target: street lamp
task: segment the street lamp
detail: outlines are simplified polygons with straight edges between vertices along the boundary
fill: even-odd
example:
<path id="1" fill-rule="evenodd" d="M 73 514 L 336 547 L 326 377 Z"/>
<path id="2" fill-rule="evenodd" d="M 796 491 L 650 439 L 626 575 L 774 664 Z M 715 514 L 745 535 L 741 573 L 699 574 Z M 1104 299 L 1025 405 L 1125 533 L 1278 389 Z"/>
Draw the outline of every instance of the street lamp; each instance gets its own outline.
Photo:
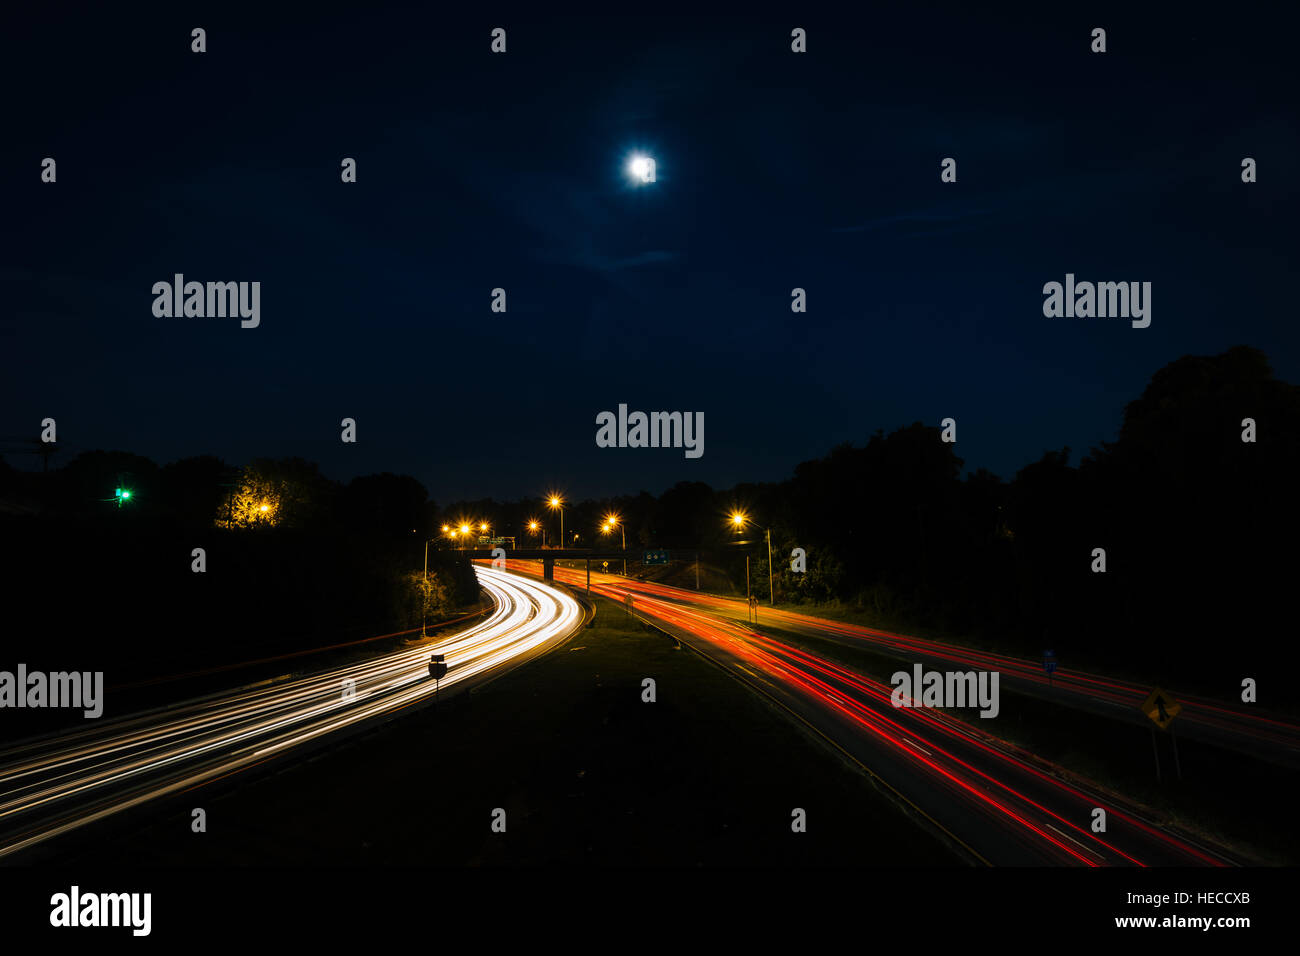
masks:
<path id="1" fill-rule="evenodd" d="M 625 531 L 619 515 L 612 513 L 606 516 L 605 523 L 602 529 L 607 533 L 611 532 L 615 526 L 619 527 L 623 551 L 626 551 Z M 624 554 L 623 563 L 623 575 L 627 576 L 626 559 Z"/>
<path id="2" fill-rule="evenodd" d="M 767 543 L 769 572 L 769 595 L 770 603 L 774 608 L 774 593 L 770 535 L 770 529 L 753 522 L 744 512 L 736 511 L 731 514 L 731 524 L 739 530 L 743 530 L 747 523 L 765 531 Z"/>
<path id="3" fill-rule="evenodd" d="M 427 565 L 428 563 L 428 546 L 431 540 L 437 540 L 432 538 L 426 538 L 424 545 L 424 569 L 423 573 L 424 583 L 424 589 L 421 595 L 422 615 L 422 638 L 427 638 L 427 613 L 428 575 Z M 443 530 L 447 531 L 447 526 L 443 525 Z"/>
<path id="4" fill-rule="evenodd" d="M 529 531 L 532 532 L 535 537 L 538 535 L 539 527 L 539 523 L 535 520 L 529 520 L 528 527 Z M 544 529 L 543 531 L 543 544 L 544 542 Z"/>
<path id="5" fill-rule="evenodd" d="M 560 538 L 562 546 L 565 542 L 563 524 L 563 508 L 564 500 L 561 495 L 553 493 L 549 498 L 548 502 L 548 506 L 553 509 L 559 511 L 560 523 Z"/>

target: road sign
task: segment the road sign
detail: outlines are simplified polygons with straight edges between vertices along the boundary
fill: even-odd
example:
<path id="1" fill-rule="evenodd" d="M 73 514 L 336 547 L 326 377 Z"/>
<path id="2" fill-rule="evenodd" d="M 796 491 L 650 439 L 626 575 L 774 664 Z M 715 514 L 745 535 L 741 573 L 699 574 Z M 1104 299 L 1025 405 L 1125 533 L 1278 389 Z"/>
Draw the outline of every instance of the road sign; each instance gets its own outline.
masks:
<path id="1" fill-rule="evenodd" d="M 447 674 L 448 668 L 445 662 L 445 655 L 439 654 L 433 654 L 430 659 L 429 668 L 430 676 L 434 677 L 437 681 Z"/>
<path id="2" fill-rule="evenodd" d="M 1056 653 L 1052 650 L 1045 650 L 1043 665 L 1045 672 L 1050 675 L 1053 674 L 1057 667 Z"/>
<path id="3" fill-rule="evenodd" d="M 1139 707 L 1160 729 L 1167 729 L 1174 719 L 1181 711 L 1181 705 L 1170 695 L 1156 686 L 1151 692 L 1146 699 Z"/>
<path id="4" fill-rule="evenodd" d="M 644 552 L 643 564 L 648 565 L 666 565 L 669 561 L 669 552 L 666 550 L 657 550 Z"/>

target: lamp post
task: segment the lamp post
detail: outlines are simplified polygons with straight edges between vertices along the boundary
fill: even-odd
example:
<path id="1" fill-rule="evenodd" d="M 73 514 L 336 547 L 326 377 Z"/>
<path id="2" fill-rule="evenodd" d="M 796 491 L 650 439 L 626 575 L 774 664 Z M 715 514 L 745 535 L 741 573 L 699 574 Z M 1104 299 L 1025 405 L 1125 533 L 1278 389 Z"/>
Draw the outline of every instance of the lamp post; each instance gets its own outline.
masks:
<path id="1" fill-rule="evenodd" d="M 565 545 L 563 521 L 563 507 L 564 499 L 558 494 L 552 494 L 548 501 L 548 506 L 559 511 L 560 523 L 560 536 L 561 546 Z"/>
<path id="2" fill-rule="evenodd" d="M 424 589 L 421 595 L 422 625 L 422 638 L 427 638 L 427 611 L 428 573 L 427 567 L 428 561 L 428 547 L 431 540 L 437 540 L 433 538 L 427 538 L 424 543 L 424 564 L 423 573 Z M 447 526 L 443 525 L 443 530 L 447 531 Z"/>
<path id="3" fill-rule="evenodd" d="M 738 529 L 743 529 L 748 524 L 752 524 L 756 527 L 765 531 L 768 555 L 769 579 L 769 599 L 772 606 L 774 606 L 774 595 L 773 574 L 771 554 L 770 529 L 753 522 L 744 512 L 734 512 L 731 517 L 731 523 Z M 748 577 L 748 564 L 747 566 L 747 579 Z"/>
<path id="4" fill-rule="evenodd" d="M 611 532 L 615 526 L 619 527 L 621 539 L 622 550 L 626 552 L 625 528 L 621 521 L 620 515 L 615 514 L 606 515 L 605 523 L 602 529 L 607 533 Z M 626 558 L 624 554 L 623 563 L 623 574 L 626 578 L 627 573 L 626 564 Z"/>

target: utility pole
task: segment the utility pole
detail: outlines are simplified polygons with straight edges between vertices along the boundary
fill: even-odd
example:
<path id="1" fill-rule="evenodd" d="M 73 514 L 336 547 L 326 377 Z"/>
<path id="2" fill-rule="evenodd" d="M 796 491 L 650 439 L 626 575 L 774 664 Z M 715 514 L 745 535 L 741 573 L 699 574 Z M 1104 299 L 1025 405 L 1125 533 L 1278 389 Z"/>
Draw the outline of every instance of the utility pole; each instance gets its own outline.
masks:
<path id="1" fill-rule="evenodd" d="M 427 638 L 427 612 L 428 590 L 428 573 L 427 569 L 428 551 L 428 545 L 430 541 L 435 539 L 425 539 L 424 546 L 423 587 L 421 596 L 422 624 L 422 638 Z"/>
<path id="2" fill-rule="evenodd" d="M 765 529 L 767 540 L 769 575 L 769 594 L 770 604 L 774 607 L 774 598 L 773 573 L 770 534 L 770 529 Z"/>

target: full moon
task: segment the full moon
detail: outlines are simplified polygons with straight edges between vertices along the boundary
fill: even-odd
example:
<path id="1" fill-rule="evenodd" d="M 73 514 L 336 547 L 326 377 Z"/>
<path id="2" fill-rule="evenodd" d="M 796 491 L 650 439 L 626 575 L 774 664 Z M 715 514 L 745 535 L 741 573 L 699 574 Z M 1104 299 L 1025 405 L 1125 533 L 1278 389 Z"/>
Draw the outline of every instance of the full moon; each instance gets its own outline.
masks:
<path id="1" fill-rule="evenodd" d="M 638 155 L 633 157 L 629 165 L 629 170 L 632 177 L 639 182 L 646 183 L 655 182 L 655 161 L 647 157 Z"/>

